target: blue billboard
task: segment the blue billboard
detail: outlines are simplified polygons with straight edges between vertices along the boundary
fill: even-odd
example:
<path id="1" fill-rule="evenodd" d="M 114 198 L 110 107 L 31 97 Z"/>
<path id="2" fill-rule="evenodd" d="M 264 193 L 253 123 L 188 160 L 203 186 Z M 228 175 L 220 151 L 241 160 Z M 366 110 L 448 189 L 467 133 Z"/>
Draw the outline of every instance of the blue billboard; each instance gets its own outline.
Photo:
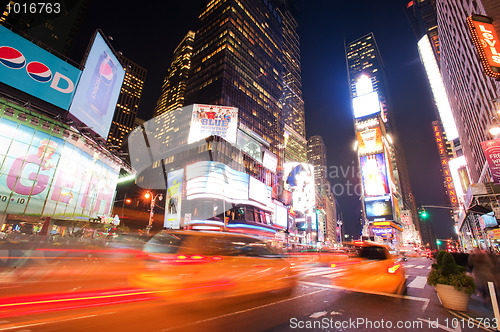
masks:
<path id="1" fill-rule="evenodd" d="M 125 71 L 116 57 L 100 33 L 96 33 L 93 44 L 87 57 L 84 69 L 77 87 L 73 101 L 69 110 L 70 113 L 88 126 L 96 133 L 103 137 L 107 137 L 114 113 L 117 101 L 125 74 Z"/>
<path id="2" fill-rule="evenodd" d="M 0 82 L 4 83 L 57 106 L 67 110 L 70 106 L 81 71 L 77 68 L 71 65 L 25 39 L 0 25 Z"/>

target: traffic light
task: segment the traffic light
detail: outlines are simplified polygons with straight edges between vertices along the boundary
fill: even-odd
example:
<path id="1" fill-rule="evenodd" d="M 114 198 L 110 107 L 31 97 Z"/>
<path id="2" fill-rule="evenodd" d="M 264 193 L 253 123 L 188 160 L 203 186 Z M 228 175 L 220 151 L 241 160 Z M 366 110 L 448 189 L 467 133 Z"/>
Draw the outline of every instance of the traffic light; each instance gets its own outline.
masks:
<path id="1" fill-rule="evenodd" d="M 419 212 L 419 215 L 421 219 L 427 219 L 429 216 L 427 212 L 426 212 L 424 208 L 421 208 Z"/>
<path id="2" fill-rule="evenodd" d="M 437 238 L 436 243 L 437 245 L 441 245 L 441 241 L 438 239 Z"/>

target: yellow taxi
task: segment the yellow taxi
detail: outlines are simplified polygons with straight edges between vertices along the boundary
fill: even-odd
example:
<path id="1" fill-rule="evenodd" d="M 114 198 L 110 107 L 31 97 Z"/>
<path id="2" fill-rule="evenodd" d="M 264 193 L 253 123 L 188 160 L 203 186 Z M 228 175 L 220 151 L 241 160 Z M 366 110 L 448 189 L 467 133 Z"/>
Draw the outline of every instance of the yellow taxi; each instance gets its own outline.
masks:
<path id="1" fill-rule="evenodd" d="M 341 272 L 332 280 L 333 285 L 350 290 L 363 292 L 380 293 L 403 294 L 406 290 L 406 283 L 405 270 L 401 259 L 390 254 L 388 246 L 381 244 L 368 242 L 364 242 L 356 246 L 356 254 L 341 263 L 337 266 Z"/>
<path id="2" fill-rule="evenodd" d="M 129 281 L 132 286 L 154 290 L 156 294 L 171 302 L 189 302 L 217 298 L 233 297 L 265 292 L 274 292 L 284 294 L 290 294 L 297 283 L 296 274 L 292 269 L 290 264 L 272 249 L 268 243 L 260 239 L 244 235 L 221 232 L 189 231 L 162 231 L 150 239 L 144 246 L 143 268 L 129 277 Z"/>

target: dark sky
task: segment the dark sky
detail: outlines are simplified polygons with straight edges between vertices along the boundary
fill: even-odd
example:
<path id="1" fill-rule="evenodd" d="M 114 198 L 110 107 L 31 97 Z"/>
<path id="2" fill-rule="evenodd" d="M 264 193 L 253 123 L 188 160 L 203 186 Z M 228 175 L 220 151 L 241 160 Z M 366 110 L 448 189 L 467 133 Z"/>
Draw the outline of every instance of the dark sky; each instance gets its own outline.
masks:
<path id="1" fill-rule="evenodd" d="M 355 137 L 348 89 L 344 47 L 344 41 L 349 42 L 371 32 L 375 35 L 384 64 L 392 109 L 400 135 L 398 139 L 405 152 L 413 191 L 418 203 L 432 205 L 449 205 L 443 190 L 440 174 L 439 159 L 433 136 L 431 123 L 435 118 L 433 102 L 422 65 L 419 60 L 415 38 L 399 1 L 352 0 L 348 1 L 314 0 L 294 0 L 298 10 L 299 32 L 301 44 L 301 59 L 303 98 L 305 103 L 307 139 L 313 135 L 321 135 L 326 143 L 330 180 L 342 211 L 346 232 L 357 237 L 361 229 L 359 220 L 361 207 L 359 197 L 355 193 L 353 184 L 357 184 L 355 154 L 352 148 Z M 189 29 L 196 30 L 196 22 L 200 0 L 142 2 L 140 6 L 132 2 L 94 0 L 91 5 L 74 54 L 74 59 L 80 61 L 95 28 L 101 28 L 106 35 L 113 37 L 112 46 L 125 56 L 149 70 L 147 76 L 138 116 L 148 120 L 160 93 L 162 81 L 170 64 L 173 52 Z M 438 238 L 448 238 L 452 233 L 452 222 L 446 210 L 428 210 Z"/>

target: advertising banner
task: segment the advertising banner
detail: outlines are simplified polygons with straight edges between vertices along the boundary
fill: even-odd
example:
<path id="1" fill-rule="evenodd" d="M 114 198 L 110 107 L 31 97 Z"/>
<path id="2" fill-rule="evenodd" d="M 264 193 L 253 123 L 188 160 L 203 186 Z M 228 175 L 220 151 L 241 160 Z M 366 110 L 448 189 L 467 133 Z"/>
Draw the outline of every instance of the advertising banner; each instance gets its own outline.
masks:
<path id="1" fill-rule="evenodd" d="M 364 156 L 360 157 L 360 161 L 363 185 L 365 196 L 380 196 L 385 195 L 390 193 L 390 189 L 388 181 L 387 172 L 384 153 L 380 153 L 378 154 Z"/>
<path id="2" fill-rule="evenodd" d="M 368 129 L 356 132 L 358 143 L 358 151 L 359 155 L 372 154 L 378 152 L 383 151 L 382 135 L 380 127 Z"/>
<path id="3" fill-rule="evenodd" d="M 496 139 L 492 140 L 486 141 L 481 142 L 481 145 L 485 154 L 486 159 L 492 175 L 493 182 L 500 183 L 500 139 Z"/>
<path id="4" fill-rule="evenodd" d="M 237 108 L 233 107 L 213 105 L 204 105 L 194 104 L 190 129 L 188 139 L 188 144 L 192 143 L 213 135 L 222 137 L 227 141 L 234 145 L 236 145 L 238 110 Z"/>
<path id="5" fill-rule="evenodd" d="M 393 237 L 393 229 L 390 227 L 375 227 L 371 229 L 373 230 L 374 235 L 379 236 L 385 238 L 392 239 Z"/>
<path id="6" fill-rule="evenodd" d="M 88 126 L 96 133 L 103 137 L 107 137 L 116 106 L 117 101 L 125 75 L 125 71 L 116 57 L 100 33 L 96 33 L 94 41 L 85 63 L 85 68 L 82 74 L 76 90 L 74 98 L 69 111 L 73 115 Z"/>
<path id="7" fill-rule="evenodd" d="M 21 124 L 6 118 L 0 118 L 0 213 L 19 214 L 38 216 L 49 216 L 65 219 L 81 219 L 96 218 L 100 215 L 110 215 L 119 171 L 119 167 L 106 159 L 102 154 L 92 150 L 81 141 L 71 142 L 34 127 Z"/>
<path id="8" fill-rule="evenodd" d="M 353 98 L 352 102 L 353 104 L 354 116 L 356 119 L 375 114 L 379 113 L 381 110 L 379 98 L 377 92 L 371 92 L 366 94 Z"/>
<path id="9" fill-rule="evenodd" d="M 237 146 L 240 150 L 259 162 L 262 163 L 262 152 L 261 145 L 254 139 L 238 128 L 237 137 Z"/>
<path id="10" fill-rule="evenodd" d="M 66 110 L 68 110 L 75 92 L 75 86 L 77 85 L 81 72 L 79 69 L 71 65 L 2 26 L 0 26 L 0 81 L 6 84 L 36 97 Z"/>
<path id="11" fill-rule="evenodd" d="M 167 184 L 167 194 L 165 206 L 164 227 L 172 229 L 179 229 L 180 227 L 181 206 L 182 198 L 182 191 L 183 185 L 184 169 L 180 169 L 168 173 Z"/>

